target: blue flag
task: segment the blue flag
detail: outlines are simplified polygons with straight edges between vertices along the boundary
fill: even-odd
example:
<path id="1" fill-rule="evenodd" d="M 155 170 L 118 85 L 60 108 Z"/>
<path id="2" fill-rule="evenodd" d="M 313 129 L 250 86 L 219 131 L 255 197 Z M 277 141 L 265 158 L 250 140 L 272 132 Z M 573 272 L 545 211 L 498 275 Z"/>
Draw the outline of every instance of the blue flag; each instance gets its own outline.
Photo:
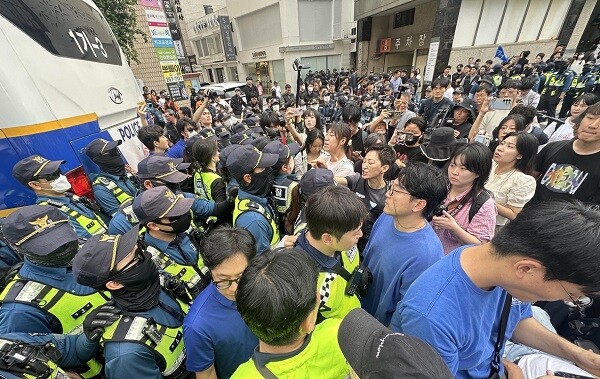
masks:
<path id="1" fill-rule="evenodd" d="M 509 60 L 506 56 L 502 47 L 500 46 L 499 45 L 495 54 L 495 57 L 500 59 L 503 63 Z"/>

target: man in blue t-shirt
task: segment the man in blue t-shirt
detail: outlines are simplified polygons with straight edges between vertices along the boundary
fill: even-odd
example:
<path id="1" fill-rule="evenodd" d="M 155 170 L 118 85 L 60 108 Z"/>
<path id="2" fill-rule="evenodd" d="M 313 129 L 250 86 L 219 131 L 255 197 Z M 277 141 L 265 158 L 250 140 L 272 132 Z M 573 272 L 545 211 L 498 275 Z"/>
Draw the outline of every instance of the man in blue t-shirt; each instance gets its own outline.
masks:
<path id="1" fill-rule="evenodd" d="M 213 282 L 197 297 L 184 321 L 184 338 L 187 354 L 186 370 L 196 373 L 196 378 L 229 378 L 239 365 L 249 360 L 258 344 L 258 340 L 243 321 L 236 307 L 235 296 L 238 282 L 249 261 L 256 255 L 255 241 L 250 232 L 242 228 L 234 228 L 223 226 L 212 231 L 202 245 L 204 263 L 210 270 Z"/>
<path id="2" fill-rule="evenodd" d="M 491 369 L 500 326 L 500 319 L 507 296 L 513 296 L 506 325 L 504 341 L 499 352 L 501 357 L 507 338 L 522 344 L 573 362 L 583 369 L 595 375 L 600 375 L 600 356 L 577 346 L 548 330 L 532 317 L 531 301 L 568 299 L 574 302 L 582 295 L 600 291 L 600 266 L 597 251 L 600 239 L 597 226 L 600 222 L 600 210 L 579 202 L 548 201 L 525 209 L 496 235 L 491 242 L 483 245 L 460 247 L 425 271 L 412 285 L 392 318 L 391 329 L 422 338 L 436 349 L 457 378 L 487 377 L 492 373 Z M 511 371 L 521 369 L 509 363 L 505 368 L 511 377 L 516 374 Z M 504 371 L 504 365 L 498 361 L 500 374 Z"/>
<path id="3" fill-rule="evenodd" d="M 443 247 L 435 232 L 426 219 L 447 196 L 447 179 L 438 168 L 417 162 L 408 164 L 400 173 L 397 179 L 391 182 L 386 197 L 383 213 L 376 221 L 364 253 L 364 264 L 371 270 L 373 281 L 367 295 L 361 299 L 362 307 L 384 325 L 389 325 L 397 304 L 403 298 L 412 282 L 424 271 L 444 256 Z"/>

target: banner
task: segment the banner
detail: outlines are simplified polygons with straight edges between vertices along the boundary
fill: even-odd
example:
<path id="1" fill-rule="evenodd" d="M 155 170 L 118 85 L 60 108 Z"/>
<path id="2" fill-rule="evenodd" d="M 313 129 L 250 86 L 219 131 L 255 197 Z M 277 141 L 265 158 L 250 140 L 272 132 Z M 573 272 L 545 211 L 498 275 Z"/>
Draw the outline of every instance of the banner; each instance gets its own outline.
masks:
<path id="1" fill-rule="evenodd" d="M 218 21 L 220 28 L 221 35 L 221 39 L 223 44 L 224 52 L 227 61 L 236 61 L 236 54 L 229 20 L 229 16 L 218 16 Z"/>
<path id="2" fill-rule="evenodd" d="M 144 6 L 145 7 L 150 7 L 162 9 L 162 1 L 160 0 L 139 0 L 140 5 Z"/>
<path id="3" fill-rule="evenodd" d="M 186 99 L 189 97 L 185 88 L 181 67 L 178 61 L 178 54 L 176 50 L 176 46 L 173 40 L 166 15 L 162 10 L 144 8 L 153 46 L 156 52 L 168 92 L 173 100 L 178 101 Z M 140 0 L 141 5 L 152 6 L 154 5 L 145 5 L 151 3 L 155 4 L 160 0 Z"/>

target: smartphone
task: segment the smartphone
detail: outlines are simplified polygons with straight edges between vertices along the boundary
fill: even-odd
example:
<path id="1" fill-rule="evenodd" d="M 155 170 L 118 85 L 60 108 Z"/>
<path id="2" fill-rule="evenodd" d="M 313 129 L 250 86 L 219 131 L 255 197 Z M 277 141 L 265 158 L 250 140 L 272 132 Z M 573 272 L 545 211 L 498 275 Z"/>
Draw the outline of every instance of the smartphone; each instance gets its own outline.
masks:
<path id="1" fill-rule="evenodd" d="M 393 111 L 391 118 L 397 120 L 399 120 L 401 117 L 403 113 L 404 112 L 397 111 Z"/>
<path id="2" fill-rule="evenodd" d="M 483 144 L 487 146 L 489 146 L 490 140 L 491 142 L 491 137 L 486 135 L 478 134 L 474 137 L 473 141 L 482 143 Z"/>
<path id="3" fill-rule="evenodd" d="M 556 372 L 554 372 L 554 376 L 567 378 L 582 379 L 594 379 L 593 377 L 580 375 L 576 374 L 569 373 L 558 371 Z"/>
<path id="4" fill-rule="evenodd" d="M 495 98 L 490 105 L 492 110 L 510 110 L 511 108 L 511 99 L 507 98 Z"/>
<path id="5" fill-rule="evenodd" d="M 289 108 L 287 109 L 292 109 L 293 111 L 292 117 L 293 115 L 293 117 L 302 116 L 303 113 L 301 108 Z"/>

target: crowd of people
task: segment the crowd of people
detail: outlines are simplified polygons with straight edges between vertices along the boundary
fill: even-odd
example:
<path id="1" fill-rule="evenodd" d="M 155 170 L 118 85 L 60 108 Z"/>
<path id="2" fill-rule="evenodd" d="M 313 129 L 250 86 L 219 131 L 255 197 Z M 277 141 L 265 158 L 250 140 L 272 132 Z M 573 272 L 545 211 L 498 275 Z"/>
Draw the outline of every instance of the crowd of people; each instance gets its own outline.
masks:
<path id="1" fill-rule="evenodd" d="M 0 251 L 3 287 L 0 297 L 0 373 L 5 377 L 210 378 L 372 378 L 405 377 L 436 378 L 541 377 L 558 371 L 586 376 L 600 375 L 600 356 L 561 334 L 548 304 L 577 316 L 600 290 L 600 209 L 600 106 L 597 95 L 597 66 L 583 53 L 564 60 L 559 49 L 545 62 L 541 53 L 530 64 L 527 51 L 503 64 L 471 59 L 452 73 L 450 65 L 423 91 L 419 70 L 362 75 L 353 70 L 308 72 L 296 97 L 290 84 L 260 93 L 251 78 L 228 100 L 210 92 L 195 94 L 189 107 L 175 104 L 165 92 L 145 91 L 146 105 L 139 110 L 144 125 L 137 134 L 148 155 L 132 170 L 119 153 L 120 142 L 94 138 L 83 151 L 99 170 L 89 176 L 94 196 L 75 196 L 59 162 L 35 154 L 15 164 L 12 176 L 38 196 L 36 204 L 17 209 L 2 221 Z"/>

